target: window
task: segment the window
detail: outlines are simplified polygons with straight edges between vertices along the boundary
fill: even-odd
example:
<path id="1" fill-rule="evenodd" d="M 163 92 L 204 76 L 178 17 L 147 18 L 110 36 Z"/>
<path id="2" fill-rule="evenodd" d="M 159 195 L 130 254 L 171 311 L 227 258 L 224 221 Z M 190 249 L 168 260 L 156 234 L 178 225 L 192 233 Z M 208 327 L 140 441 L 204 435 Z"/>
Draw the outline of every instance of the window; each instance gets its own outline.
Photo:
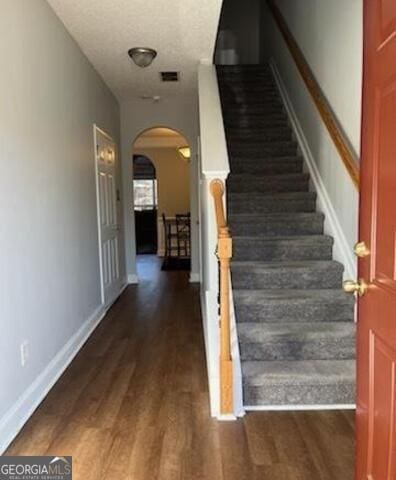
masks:
<path id="1" fill-rule="evenodd" d="M 157 179 L 138 179 L 133 181 L 134 193 L 134 209 L 139 211 L 146 210 L 152 210 L 157 208 Z"/>

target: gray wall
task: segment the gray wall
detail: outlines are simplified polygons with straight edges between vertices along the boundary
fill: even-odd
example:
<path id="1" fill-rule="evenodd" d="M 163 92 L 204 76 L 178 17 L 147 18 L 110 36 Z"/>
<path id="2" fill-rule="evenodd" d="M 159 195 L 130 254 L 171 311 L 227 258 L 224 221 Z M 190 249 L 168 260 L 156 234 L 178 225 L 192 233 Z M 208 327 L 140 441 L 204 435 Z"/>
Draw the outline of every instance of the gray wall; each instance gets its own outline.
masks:
<path id="1" fill-rule="evenodd" d="M 4 448 L 57 376 L 96 321 L 101 309 L 98 250 L 93 137 L 93 122 L 105 130 L 119 142 L 119 108 L 116 100 L 44 0 L 1 0 L 0 30 L 1 34 L 0 50 L 2 62 L 0 81 L 1 100 L 0 113 L 0 190 L 1 194 L 0 231 L 0 452 Z M 26 365 L 21 367 L 20 344 L 28 340 L 30 356 Z"/>

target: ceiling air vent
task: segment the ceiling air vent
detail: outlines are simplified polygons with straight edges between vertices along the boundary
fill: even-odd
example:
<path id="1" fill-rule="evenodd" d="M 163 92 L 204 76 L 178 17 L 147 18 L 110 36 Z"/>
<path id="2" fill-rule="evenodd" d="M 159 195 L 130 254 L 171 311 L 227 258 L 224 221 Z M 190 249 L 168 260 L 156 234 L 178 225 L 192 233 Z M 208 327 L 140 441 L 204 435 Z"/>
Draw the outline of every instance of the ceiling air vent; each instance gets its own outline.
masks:
<path id="1" fill-rule="evenodd" d="M 162 71 L 164 72 L 160 72 L 161 80 L 164 82 L 175 82 L 179 81 L 179 72 L 173 71 Z"/>

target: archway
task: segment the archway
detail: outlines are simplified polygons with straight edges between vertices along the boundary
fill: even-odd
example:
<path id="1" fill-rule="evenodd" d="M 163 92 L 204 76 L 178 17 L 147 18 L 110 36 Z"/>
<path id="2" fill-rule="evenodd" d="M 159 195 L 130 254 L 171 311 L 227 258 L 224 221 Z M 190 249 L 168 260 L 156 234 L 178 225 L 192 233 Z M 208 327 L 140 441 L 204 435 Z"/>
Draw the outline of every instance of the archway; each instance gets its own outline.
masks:
<path id="1" fill-rule="evenodd" d="M 150 214 L 137 213 L 137 209 L 142 210 L 142 205 L 134 203 L 135 219 L 136 251 L 137 255 L 144 253 L 154 253 L 161 261 L 163 269 L 190 271 L 191 247 L 191 232 L 190 173 L 190 150 L 187 139 L 176 130 L 165 127 L 154 127 L 145 130 L 139 134 L 133 143 L 134 174 L 137 167 L 138 176 L 153 177 L 155 171 L 155 180 L 146 181 L 147 186 L 141 188 L 147 188 L 147 206 L 156 217 L 157 245 L 155 251 L 147 252 L 142 251 L 139 241 L 143 234 L 141 225 L 138 221 L 137 216 L 149 218 Z M 134 187 L 138 179 L 134 178 Z M 150 228 L 147 223 L 146 228 Z"/>

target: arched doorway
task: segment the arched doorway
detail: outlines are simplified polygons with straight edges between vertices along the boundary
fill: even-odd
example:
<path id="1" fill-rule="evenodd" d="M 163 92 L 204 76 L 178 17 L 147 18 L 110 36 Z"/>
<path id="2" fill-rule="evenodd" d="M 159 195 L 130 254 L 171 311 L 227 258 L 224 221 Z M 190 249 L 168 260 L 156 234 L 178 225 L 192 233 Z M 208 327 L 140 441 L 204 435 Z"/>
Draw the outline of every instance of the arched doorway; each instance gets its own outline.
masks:
<path id="1" fill-rule="evenodd" d="M 134 179 L 136 252 L 138 256 L 145 253 L 155 254 L 160 261 L 163 270 L 181 270 L 190 271 L 191 246 L 190 165 L 190 149 L 186 138 L 175 130 L 165 127 L 153 127 L 142 132 L 135 140 L 133 144 Z M 146 233 L 153 228 L 153 222 L 156 222 L 156 236 L 157 242 L 156 249 L 150 249 L 148 244 L 142 248 L 141 239 L 144 234 L 142 224 L 138 219 L 146 216 Z M 142 205 L 136 197 L 135 183 L 140 188 L 146 188 L 146 196 L 147 208 L 151 210 L 151 228 L 148 224 L 150 213 L 142 213 Z M 135 170 L 140 179 L 135 177 Z"/>

